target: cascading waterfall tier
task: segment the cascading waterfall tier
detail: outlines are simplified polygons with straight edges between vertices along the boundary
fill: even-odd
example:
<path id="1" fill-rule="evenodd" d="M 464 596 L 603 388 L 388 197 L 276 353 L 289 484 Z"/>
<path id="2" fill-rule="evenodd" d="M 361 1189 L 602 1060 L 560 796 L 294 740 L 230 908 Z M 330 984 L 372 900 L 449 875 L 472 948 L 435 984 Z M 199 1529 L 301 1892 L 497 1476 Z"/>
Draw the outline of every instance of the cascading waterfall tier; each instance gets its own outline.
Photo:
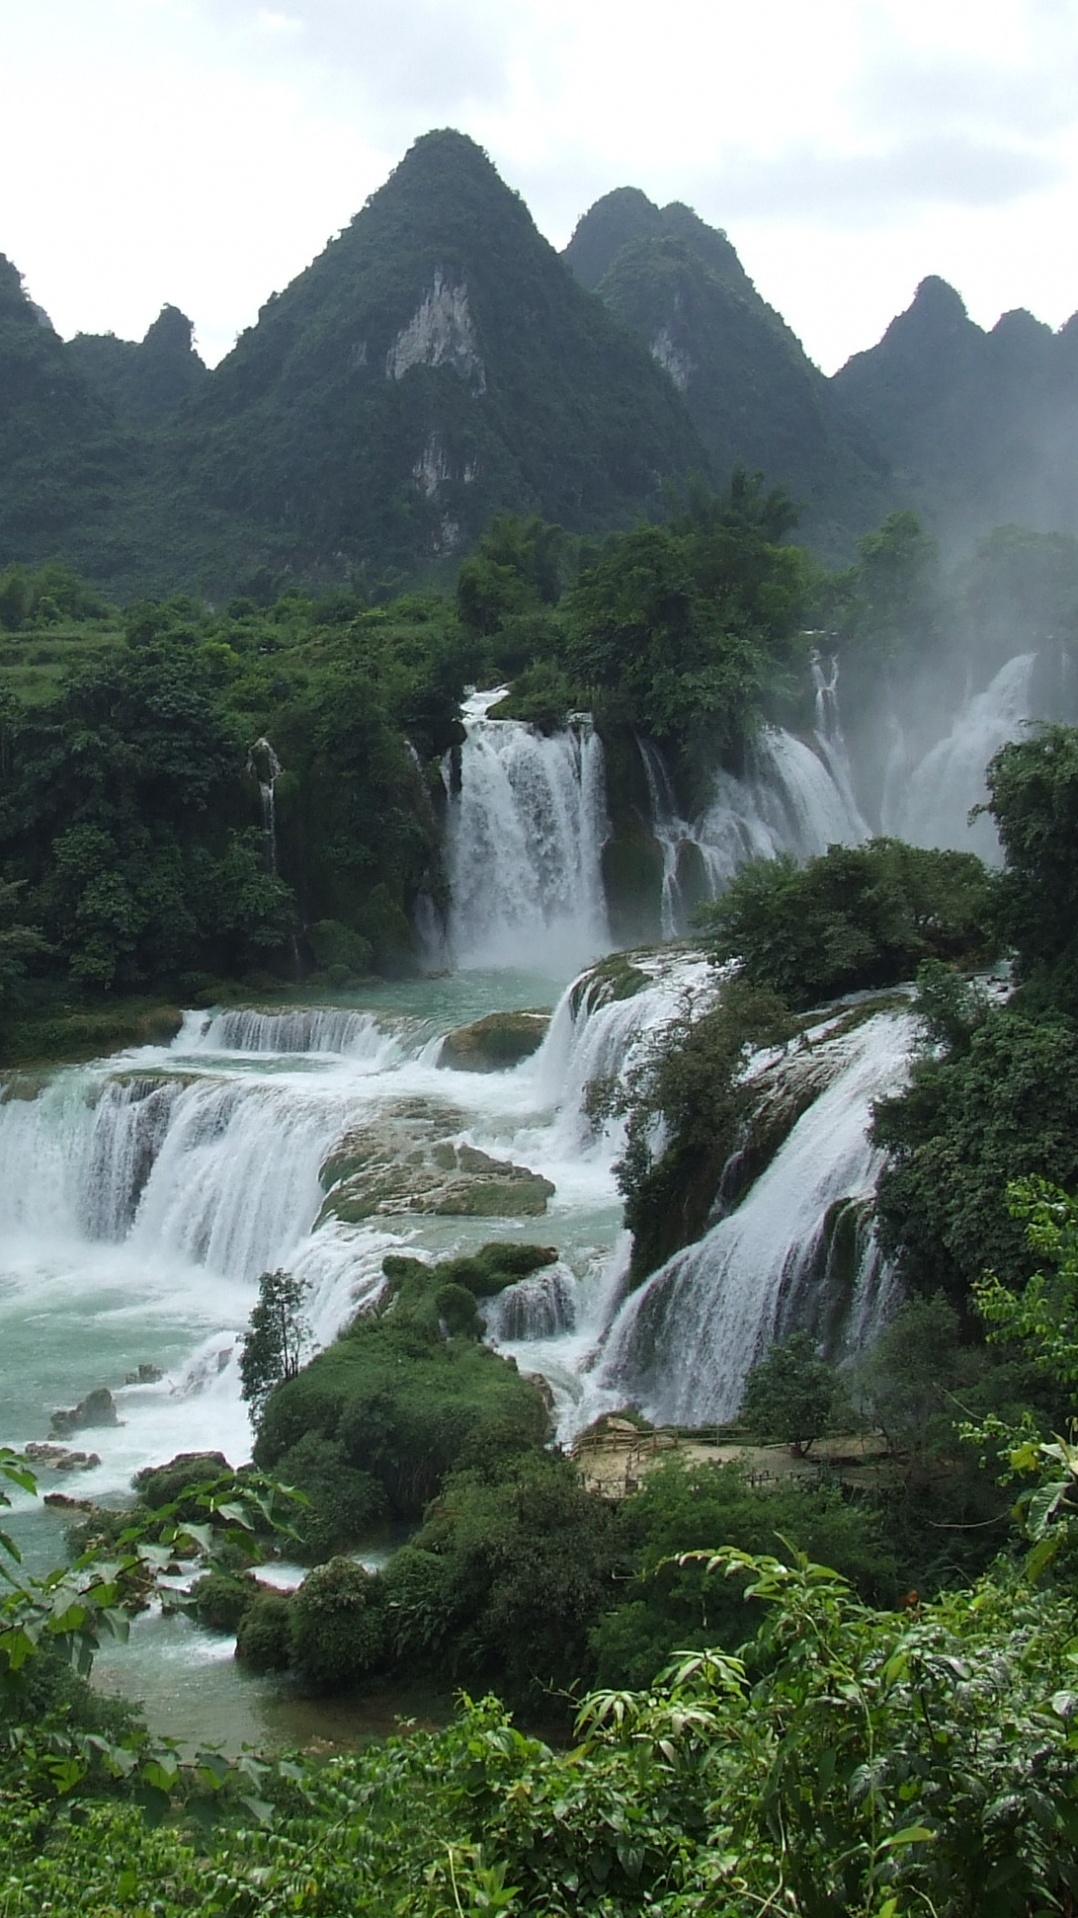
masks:
<path id="1" fill-rule="evenodd" d="M 299 1007 L 276 1012 L 245 1008 L 234 1008 L 207 1014 L 188 1014 L 173 1049 L 182 1056 L 216 1053 L 245 1055 L 334 1054 L 369 1064 L 373 1070 L 383 1069 L 401 1055 L 401 1029 L 387 1030 L 374 1014 L 338 1007 Z"/>
<path id="2" fill-rule="evenodd" d="M 593 1410 L 631 1401 L 657 1423 L 723 1422 L 736 1415 L 746 1372 L 774 1338 L 802 1325 L 820 1336 L 834 1310 L 831 1236 L 842 1209 L 870 1202 L 883 1159 L 868 1137 L 873 1102 L 902 1085 L 910 1057 L 912 1020 L 909 1014 L 882 1011 L 826 1042 L 832 1050 L 832 1080 L 808 1107 L 741 1203 L 697 1242 L 674 1256 L 625 1301 L 607 1336 L 588 1395 Z M 857 1238 L 845 1318 L 849 1336 L 867 1343 L 886 1309 L 893 1284 L 870 1231 Z"/>
<path id="3" fill-rule="evenodd" d="M 520 966 L 567 971 L 610 947 L 600 860 L 606 829 L 602 744 L 587 716 L 549 738 L 518 722 L 487 718 L 488 709 L 508 691 L 502 688 L 470 697 L 462 711 L 466 737 L 461 750 L 459 789 L 453 792 L 450 766 L 445 769 L 450 795 L 447 826 L 447 862 L 451 891 L 449 943 L 456 964 L 461 967 Z"/>
<path id="4" fill-rule="evenodd" d="M 679 815 L 666 765 L 655 743 L 641 737 L 639 745 L 649 791 L 653 831 L 663 855 L 661 922 L 664 937 L 673 937 L 685 931 L 687 916 L 681 873 L 690 848 L 709 895 L 721 893 L 747 859 L 789 854 L 801 862 L 824 852 L 831 843 L 859 844 L 870 834 L 854 796 L 845 744 L 837 718 L 837 663 L 817 660 L 817 731 L 812 745 L 781 728 L 764 726 L 747 745 L 743 775 L 721 770 L 715 776 L 711 801 L 697 821 L 689 822 Z"/>
<path id="5" fill-rule="evenodd" d="M 882 819 L 884 831 L 919 846 L 966 849 L 995 864 L 1001 859 L 999 844 L 991 819 L 983 816 L 971 821 L 970 812 L 986 800 L 985 768 L 1001 746 L 1020 736 L 1023 726 L 1032 716 L 1036 654 L 1029 652 L 1016 655 L 997 672 L 986 689 L 966 700 L 946 735 L 918 760 L 912 758 L 901 728 L 895 724 L 883 798 Z"/>
<path id="6" fill-rule="evenodd" d="M 837 1285 L 848 1337 L 869 1337 L 887 1287 L 864 1216 L 879 1161 L 865 1139 L 869 1101 L 899 1081 L 908 1045 L 907 1020 L 880 1013 L 840 1036 L 818 1031 L 806 1057 L 831 1057 L 825 1085 L 735 1212 L 632 1296 L 613 1165 L 624 1143 L 624 1123 L 597 1094 L 623 1083 L 666 1027 L 722 991 L 722 977 L 701 956 L 660 950 L 605 960 L 563 993 L 539 1052 L 509 1071 L 480 1074 L 437 1067 L 425 1024 L 402 1044 L 400 1024 L 341 1026 L 341 1008 L 308 1009 L 296 1029 L 224 1023 L 247 1015 L 191 1013 L 174 1044 L 59 1073 L 35 1096 L 0 1101 L 0 1361 L 9 1421 L 0 1442 L 43 1435 L 43 1407 L 72 1402 L 97 1383 L 119 1388 L 122 1425 L 93 1439 L 105 1462 L 86 1484 L 91 1496 L 119 1488 L 141 1464 L 210 1443 L 241 1459 L 250 1440 L 235 1356 L 260 1272 L 285 1266 L 308 1284 L 306 1314 L 318 1345 L 381 1296 L 385 1252 L 405 1246 L 418 1257 L 441 1258 L 522 1229 L 514 1220 L 388 1214 L 350 1224 L 323 1210 L 322 1170 L 357 1126 L 442 1135 L 540 1173 L 554 1188 L 549 1219 L 527 1228 L 561 1258 L 484 1307 L 490 1342 L 550 1382 L 564 1439 L 603 1407 L 635 1398 L 657 1416 L 699 1423 L 732 1406 L 745 1367 L 767 1337 L 795 1323 L 819 1327 Z M 162 1384 L 124 1387 L 118 1381 L 144 1356 L 166 1369 Z M 379 1065 L 346 1049 L 357 1042 L 381 1049 Z M 765 1081 L 773 1066 L 764 1054 L 749 1067 Z M 444 981 L 431 991 L 446 1026 Z"/>

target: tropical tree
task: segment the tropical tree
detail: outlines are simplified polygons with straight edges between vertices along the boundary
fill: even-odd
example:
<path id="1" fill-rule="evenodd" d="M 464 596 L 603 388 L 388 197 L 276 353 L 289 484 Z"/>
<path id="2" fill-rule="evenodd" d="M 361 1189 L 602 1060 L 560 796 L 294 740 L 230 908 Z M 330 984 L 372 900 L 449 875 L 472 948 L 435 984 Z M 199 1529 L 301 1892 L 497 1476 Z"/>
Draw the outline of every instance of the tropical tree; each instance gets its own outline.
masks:
<path id="1" fill-rule="evenodd" d="M 259 1299 L 251 1314 L 250 1324 L 241 1348 L 240 1369 L 242 1394 L 257 1422 L 273 1389 L 284 1380 L 293 1378 L 299 1373 L 302 1349 L 309 1330 L 300 1310 L 306 1290 L 305 1283 L 287 1271 L 264 1272 L 259 1279 Z"/>

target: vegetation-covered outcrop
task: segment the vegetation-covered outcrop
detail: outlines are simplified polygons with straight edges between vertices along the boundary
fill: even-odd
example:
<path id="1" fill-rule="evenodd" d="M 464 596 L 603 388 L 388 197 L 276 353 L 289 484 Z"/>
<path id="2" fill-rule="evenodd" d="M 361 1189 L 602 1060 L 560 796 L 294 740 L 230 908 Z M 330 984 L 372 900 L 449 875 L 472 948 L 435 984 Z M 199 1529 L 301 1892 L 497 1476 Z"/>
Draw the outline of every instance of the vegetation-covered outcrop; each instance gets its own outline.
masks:
<path id="1" fill-rule="evenodd" d="M 803 1010 L 849 991 L 891 986 L 910 979 L 927 959 L 974 969 L 998 955 L 1002 940 L 991 875 L 974 854 L 918 848 L 879 838 L 859 847 L 835 847 L 801 867 L 789 856 L 747 862 L 720 897 L 700 910 L 698 924 L 716 962 L 740 961 L 750 982 L 783 996 L 792 1007 Z"/>
<path id="2" fill-rule="evenodd" d="M 387 1289 L 375 1310 L 358 1315 L 348 1330 L 292 1377 L 284 1379 L 264 1404 L 255 1451 L 258 1464 L 311 1491 L 311 1437 L 333 1448 L 341 1464 L 378 1482 L 390 1513 L 416 1519 L 452 1470 L 543 1444 L 548 1432 L 548 1410 L 539 1387 L 480 1343 L 476 1300 L 547 1264 L 551 1255 L 542 1247 L 492 1245 L 483 1254 L 430 1267 L 410 1258 L 394 1257 L 386 1262 Z M 317 1466 L 332 1494 L 330 1459 L 319 1452 Z"/>

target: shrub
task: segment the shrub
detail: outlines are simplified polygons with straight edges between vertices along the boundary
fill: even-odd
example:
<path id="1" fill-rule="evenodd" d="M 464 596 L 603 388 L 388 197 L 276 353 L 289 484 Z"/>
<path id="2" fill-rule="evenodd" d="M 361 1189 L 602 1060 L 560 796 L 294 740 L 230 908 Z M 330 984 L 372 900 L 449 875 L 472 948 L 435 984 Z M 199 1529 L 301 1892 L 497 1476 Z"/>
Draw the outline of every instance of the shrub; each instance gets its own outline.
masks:
<path id="1" fill-rule="evenodd" d="M 286 1671 L 290 1665 L 292 1653 L 291 1626 L 293 1599 L 277 1593 L 260 1593 L 242 1616 L 237 1627 L 236 1655 L 255 1672 Z"/>
<path id="2" fill-rule="evenodd" d="M 317 1563 L 360 1541 L 387 1512 L 385 1489 L 373 1475 L 350 1464 L 341 1442 L 311 1430 L 285 1451 L 275 1463 L 276 1477 L 306 1494 L 309 1504 L 297 1511 L 293 1523 L 307 1554 Z"/>
<path id="3" fill-rule="evenodd" d="M 968 853 L 925 850 L 883 837 L 856 848 L 834 846 L 801 868 L 788 856 L 748 862 L 719 899 L 700 909 L 698 923 L 715 961 L 740 959 L 749 982 L 782 994 L 794 1008 L 807 1008 L 823 999 L 856 989 L 888 986 L 911 978 L 924 960 L 933 958 L 974 966 L 994 956 L 1000 943 L 994 920 L 996 882 L 980 860 Z"/>
<path id="4" fill-rule="evenodd" d="M 385 1642 L 381 1607 L 382 1583 L 349 1558 L 337 1557 L 310 1572 L 292 1601 L 290 1620 L 291 1666 L 300 1682 L 314 1690 L 346 1689 L 367 1677 L 381 1660 Z"/>
<path id="5" fill-rule="evenodd" d="M 789 1444 L 796 1455 L 808 1452 L 813 1440 L 848 1423 L 852 1412 L 835 1368 L 819 1356 L 811 1334 L 801 1331 L 772 1346 L 747 1374 L 739 1417 L 740 1423 L 759 1437 Z"/>

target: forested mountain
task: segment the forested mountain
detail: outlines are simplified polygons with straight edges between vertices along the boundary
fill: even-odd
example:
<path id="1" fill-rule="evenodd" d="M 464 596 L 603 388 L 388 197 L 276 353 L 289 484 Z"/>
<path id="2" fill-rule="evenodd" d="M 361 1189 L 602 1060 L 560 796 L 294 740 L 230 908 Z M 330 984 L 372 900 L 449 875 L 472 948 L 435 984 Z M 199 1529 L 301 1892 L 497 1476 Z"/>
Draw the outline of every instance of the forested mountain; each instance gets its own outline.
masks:
<path id="1" fill-rule="evenodd" d="M 1078 522 L 1078 315 L 1056 333 L 1022 309 L 1007 313 L 987 332 L 970 320 L 960 295 L 940 278 L 923 280 L 909 309 L 894 320 L 877 346 L 852 358 L 835 376 L 832 386 L 865 423 L 892 464 L 903 496 L 917 505 L 930 527 L 954 546 L 995 525 L 1012 522 L 1040 531 L 1076 531 Z"/>
<path id="2" fill-rule="evenodd" d="M 0 564 L 9 559 L 31 560 L 81 550 L 113 513 L 117 496 L 127 482 L 134 454 L 108 401 L 85 378 L 71 352 L 26 295 L 15 266 L 0 253 Z"/>
<path id="3" fill-rule="evenodd" d="M 0 566 L 60 558 L 121 599 L 189 590 L 219 601 L 238 591 L 266 600 L 294 581 L 316 586 L 354 582 L 377 598 L 464 554 L 499 513 L 532 514 L 584 535 L 662 516 L 668 498 L 696 478 L 723 485 L 738 463 L 787 489 L 799 506 L 801 536 L 828 560 L 851 558 L 858 538 L 896 508 L 923 512 L 932 532 L 957 548 L 1009 520 L 1041 530 L 1078 529 L 1078 319 L 1056 335 L 1024 313 L 1007 314 L 988 335 L 969 320 L 957 293 L 931 279 L 878 345 L 826 380 L 778 313 L 759 296 L 727 237 L 680 203 L 660 208 L 634 187 L 609 193 L 584 216 L 560 259 L 475 142 L 450 130 L 424 135 L 346 228 L 259 316 L 213 373 L 197 357 L 187 316 L 167 305 L 140 343 L 84 334 L 63 343 L 0 255 Z"/>
<path id="4" fill-rule="evenodd" d="M 175 469 L 199 494 L 284 538 L 303 567 L 410 568 L 469 546 L 499 509 L 535 511 L 574 530 L 599 530 L 660 506 L 662 478 L 683 478 L 705 465 L 703 453 L 669 383 L 630 338 L 579 290 L 516 196 L 471 139 L 441 131 L 418 141 L 385 185 L 307 271 L 270 303 L 184 414 L 172 445 Z"/>
<path id="5" fill-rule="evenodd" d="M 84 374 L 87 380 L 113 407 L 123 422 L 137 429 L 164 420 L 195 392 L 207 375 L 207 368 L 193 347 L 193 322 L 175 307 L 166 305 L 140 342 L 122 340 L 111 334 L 101 335 L 77 334 L 67 348 L 68 357 Z"/>
<path id="6" fill-rule="evenodd" d="M 689 207 L 675 203 L 660 209 L 636 189 L 624 188 L 604 196 L 579 222 L 565 255 L 581 283 L 597 291 L 609 310 L 640 336 L 679 389 L 716 472 L 724 476 L 739 462 L 786 486 L 801 506 L 803 533 L 826 552 L 845 553 L 855 535 L 879 521 L 897 501 L 884 458 L 833 387 L 811 362 L 784 319 L 760 297 L 725 234 L 706 225 Z"/>

